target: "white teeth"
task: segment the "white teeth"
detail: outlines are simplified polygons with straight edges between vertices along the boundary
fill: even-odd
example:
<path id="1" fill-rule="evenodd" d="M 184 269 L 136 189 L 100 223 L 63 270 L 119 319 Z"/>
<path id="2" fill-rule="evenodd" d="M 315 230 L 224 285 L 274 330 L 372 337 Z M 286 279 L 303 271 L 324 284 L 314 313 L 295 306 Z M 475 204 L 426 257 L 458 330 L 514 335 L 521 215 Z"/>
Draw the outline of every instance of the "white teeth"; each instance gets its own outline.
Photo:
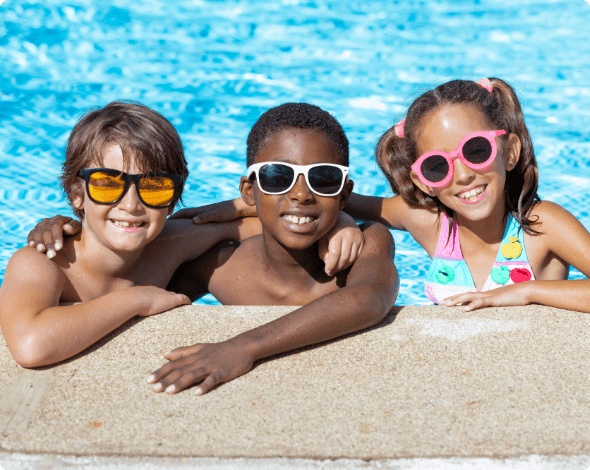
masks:
<path id="1" fill-rule="evenodd" d="M 298 217 L 294 215 L 286 215 L 282 217 L 287 221 L 296 224 L 300 224 L 298 225 L 310 223 L 314 220 L 313 219 L 312 217 Z"/>
<path id="2" fill-rule="evenodd" d="M 127 228 L 130 227 L 138 227 L 144 224 L 142 223 L 133 223 L 133 224 L 126 221 L 123 221 L 113 220 L 113 223 L 118 226 Z"/>
<path id="3" fill-rule="evenodd" d="M 465 199 L 475 200 L 476 199 L 485 191 L 485 187 L 484 186 L 480 186 L 478 187 L 473 189 L 469 191 L 461 192 L 463 193 L 458 194 L 458 197 Z"/>

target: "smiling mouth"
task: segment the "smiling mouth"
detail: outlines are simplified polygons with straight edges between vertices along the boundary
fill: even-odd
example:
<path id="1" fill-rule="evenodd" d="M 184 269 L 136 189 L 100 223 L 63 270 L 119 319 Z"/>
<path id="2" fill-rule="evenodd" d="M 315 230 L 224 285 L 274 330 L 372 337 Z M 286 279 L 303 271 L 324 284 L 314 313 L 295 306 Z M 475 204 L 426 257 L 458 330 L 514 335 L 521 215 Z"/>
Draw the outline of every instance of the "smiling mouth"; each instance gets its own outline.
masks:
<path id="1" fill-rule="evenodd" d="M 111 220 L 114 225 L 124 228 L 135 228 L 142 227 L 145 223 L 146 222 L 141 222 L 133 223 L 126 221 L 115 220 Z"/>
<path id="2" fill-rule="evenodd" d="M 306 216 L 300 217 L 293 215 L 283 215 L 282 218 L 286 221 L 290 223 L 298 225 L 302 225 L 310 223 L 317 219 L 315 218 L 317 217 Z"/>
<path id="3" fill-rule="evenodd" d="M 487 185 L 482 185 L 484 186 L 479 186 L 473 189 L 457 194 L 457 197 L 469 201 L 475 201 L 483 194 L 487 187 Z"/>

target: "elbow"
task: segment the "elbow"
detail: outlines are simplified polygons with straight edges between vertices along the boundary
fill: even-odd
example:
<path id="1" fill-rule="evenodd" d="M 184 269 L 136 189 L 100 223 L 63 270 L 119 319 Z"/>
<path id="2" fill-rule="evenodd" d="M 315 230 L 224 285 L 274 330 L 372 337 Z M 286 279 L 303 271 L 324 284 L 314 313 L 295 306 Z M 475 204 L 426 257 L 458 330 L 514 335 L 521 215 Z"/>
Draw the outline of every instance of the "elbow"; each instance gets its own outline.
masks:
<path id="1" fill-rule="evenodd" d="M 30 334 L 20 338 L 15 344 L 8 345 L 11 353 L 15 361 L 23 368 L 33 368 L 53 364 L 47 353 L 47 349 L 44 344 L 43 340 L 35 335 Z"/>

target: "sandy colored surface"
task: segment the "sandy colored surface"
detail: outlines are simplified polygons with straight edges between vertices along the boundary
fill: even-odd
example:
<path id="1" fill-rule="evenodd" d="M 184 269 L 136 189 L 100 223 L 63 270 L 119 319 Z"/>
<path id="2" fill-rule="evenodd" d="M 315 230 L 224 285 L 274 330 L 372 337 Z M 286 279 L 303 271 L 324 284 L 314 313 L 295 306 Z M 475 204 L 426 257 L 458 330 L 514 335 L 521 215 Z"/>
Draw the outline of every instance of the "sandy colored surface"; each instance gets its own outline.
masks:
<path id="1" fill-rule="evenodd" d="M 511 457 L 534 454 L 590 454 L 590 315 L 537 306 L 489 309 L 469 313 L 442 307 L 403 307 L 376 328 L 318 347 L 305 349 L 260 363 L 249 373 L 199 398 L 190 391 L 173 396 L 153 393 L 145 378 L 165 361 L 160 356 L 166 350 L 191 343 L 222 340 L 287 313 L 289 308 L 189 306 L 139 321 L 131 321 L 84 354 L 58 366 L 41 371 L 24 371 L 13 362 L 4 343 L 0 338 L 0 452 L 49 453 L 106 456 L 267 457 L 382 459 L 426 457 Z"/>

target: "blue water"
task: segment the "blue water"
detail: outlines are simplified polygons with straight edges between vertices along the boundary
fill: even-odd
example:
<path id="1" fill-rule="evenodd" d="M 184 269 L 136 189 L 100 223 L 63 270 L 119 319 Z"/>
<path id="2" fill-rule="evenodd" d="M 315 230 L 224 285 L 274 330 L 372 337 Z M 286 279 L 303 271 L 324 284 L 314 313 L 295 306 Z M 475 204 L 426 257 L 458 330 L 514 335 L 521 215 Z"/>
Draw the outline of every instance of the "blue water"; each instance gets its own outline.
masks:
<path id="1" fill-rule="evenodd" d="M 523 0 L 516 2 L 485 0 L 421 1 L 415 0 L 393 1 L 216 1 L 194 0 L 126 2 L 122 0 L 6 1 L 0 7 L 0 279 L 11 253 L 24 244 L 27 233 L 42 216 L 71 213 L 56 183 L 68 133 L 85 109 L 117 99 L 135 99 L 161 112 L 177 127 L 184 141 L 191 174 L 185 192 L 186 205 L 196 206 L 238 196 L 238 178 L 244 173 L 245 143 L 249 129 L 264 109 L 288 101 L 308 101 L 331 111 L 343 125 L 351 142 L 351 171 L 358 193 L 386 196 L 392 194 L 372 157 L 374 145 L 385 129 L 402 117 L 413 96 L 452 78 L 478 79 L 484 76 L 498 76 L 512 83 L 520 94 L 539 160 L 541 197 L 564 205 L 590 229 L 590 27 L 590 8 L 584 0 Z M 406 233 L 394 233 L 397 245 L 396 261 L 402 280 L 398 304 L 428 304 L 422 285 L 430 259 Z M 571 278 L 583 277 L 575 270 Z"/>

